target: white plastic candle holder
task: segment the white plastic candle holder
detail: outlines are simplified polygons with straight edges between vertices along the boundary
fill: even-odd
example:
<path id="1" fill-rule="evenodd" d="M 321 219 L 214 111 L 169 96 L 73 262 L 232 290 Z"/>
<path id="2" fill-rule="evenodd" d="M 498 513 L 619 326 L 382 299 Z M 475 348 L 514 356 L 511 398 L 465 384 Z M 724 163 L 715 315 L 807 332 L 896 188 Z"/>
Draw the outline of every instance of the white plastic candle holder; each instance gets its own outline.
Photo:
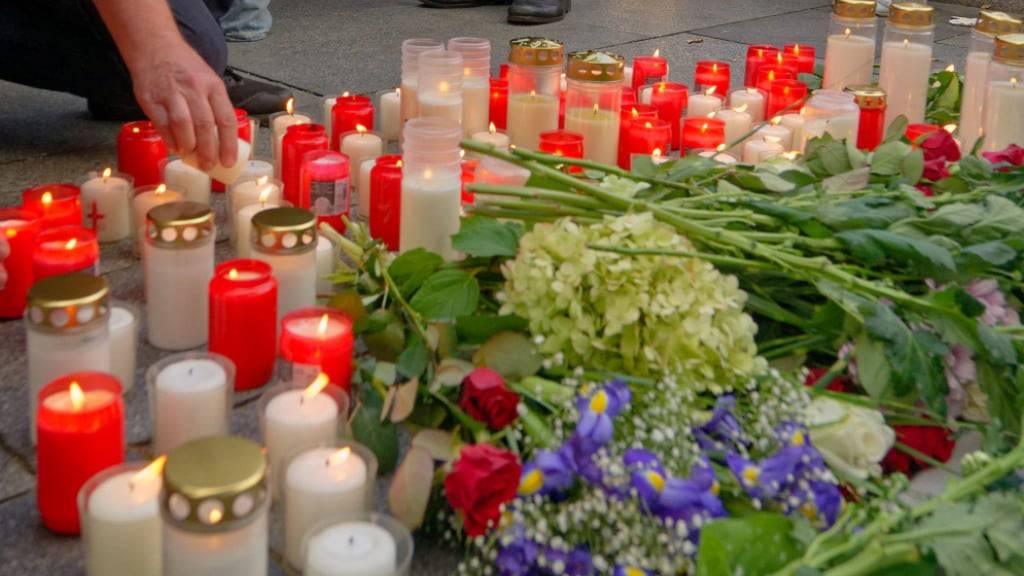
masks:
<path id="1" fill-rule="evenodd" d="M 414 541 L 408 528 L 391 516 L 375 512 L 360 514 L 339 515 L 324 520 L 313 528 L 303 542 L 303 556 L 305 563 L 304 576 L 347 576 L 356 574 L 378 576 L 408 576 L 414 554 Z"/>
<path id="2" fill-rule="evenodd" d="M 154 453 L 165 454 L 193 439 L 209 436 L 228 434 L 234 385 L 235 366 L 231 360 L 219 354 L 204 352 L 187 352 L 167 356 L 155 363 L 147 370 L 146 375 Z"/>

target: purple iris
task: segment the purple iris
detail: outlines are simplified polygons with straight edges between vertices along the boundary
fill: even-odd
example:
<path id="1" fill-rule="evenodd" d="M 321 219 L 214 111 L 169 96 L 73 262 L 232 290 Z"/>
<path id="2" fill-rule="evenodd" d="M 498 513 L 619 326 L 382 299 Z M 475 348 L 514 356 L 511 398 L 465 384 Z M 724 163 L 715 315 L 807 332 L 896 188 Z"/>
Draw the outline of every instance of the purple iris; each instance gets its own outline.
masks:
<path id="1" fill-rule="evenodd" d="M 578 408 L 580 416 L 574 435 L 578 449 L 585 453 L 592 454 L 611 441 L 614 433 L 613 418 L 619 414 L 628 404 L 631 396 L 628 386 L 625 382 L 616 380 L 609 383 L 588 396 L 581 396 L 578 401 Z"/>
<path id="2" fill-rule="evenodd" d="M 704 424 L 693 429 L 694 434 L 699 446 L 706 451 L 715 451 L 720 452 L 731 451 L 740 446 L 746 444 L 743 434 L 741 425 L 733 413 L 736 403 L 735 398 L 729 394 L 718 398 L 716 402 L 710 419 Z"/>
<path id="3" fill-rule="evenodd" d="M 563 567 L 561 571 L 550 570 L 542 572 L 544 574 L 558 574 L 568 576 L 590 576 L 595 573 L 590 554 L 585 548 L 578 547 L 569 552 L 564 551 L 553 548 L 546 549 L 543 553 L 548 569 L 559 564 Z"/>
<path id="4" fill-rule="evenodd" d="M 725 514 L 724 507 L 716 495 L 717 487 L 706 460 L 699 460 L 693 471 L 693 476 L 688 479 L 676 478 L 669 476 L 659 460 L 654 454 L 642 449 L 630 449 L 624 456 L 624 463 L 630 471 L 631 484 L 647 508 L 654 514 L 660 517 L 691 521 L 697 517 L 717 517 Z"/>
<path id="5" fill-rule="evenodd" d="M 815 515 L 809 519 L 813 521 L 817 520 L 826 527 L 831 526 L 836 520 L 842 508 L 843 500 L 838 486 L 821 480 L 810 482 L 810 490 L 812 498 L 806 501 L 804 511 L 810 513 L 811 509 L 807 506 L 813 502 Z"/>
<path id="6" fill-rule="evenodd" d="M 537 544 L 520 535 L 510 544 L 499 549 L 495 563 L 501 576 L 525 576 L 535 573 L 534 569 L 538 555 L 538 548 Z"/>
<path id="7" fill-rule="evenodd" d="M 572 448 L 566 445 L 556 451 L 548 450 L 542 450 L 536 453 L 534 460 L 526 465 L 522 472 L 519 489 L 519 494 L 523 496 L 529 496 L 537 494 L 544 496 L 562 493 L 573 485 L 575 478 Z"/>

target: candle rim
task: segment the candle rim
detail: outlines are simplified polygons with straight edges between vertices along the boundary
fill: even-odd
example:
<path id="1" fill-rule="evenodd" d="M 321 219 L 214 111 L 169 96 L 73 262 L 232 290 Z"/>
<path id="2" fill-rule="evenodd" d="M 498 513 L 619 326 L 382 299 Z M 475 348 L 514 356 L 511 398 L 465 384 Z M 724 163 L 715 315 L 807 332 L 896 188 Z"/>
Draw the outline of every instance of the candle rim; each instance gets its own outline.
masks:
<path id="1" fill-rule="evenodd" d="M 54 182 L 52 183 L 46 183 L 31 187 L 23 190 L 22 195 L 23 202 L 42 202 L 43 195 L 47 193 L 51 193 L 51 204 L 65 201 L 75 199 L 80 197 L 80 188 L 74 184 L 63 182 Z"/>
<path id="2" fill-rule="evenodd" d="M 69 415 L 78 418 L 99 413 L 108 410 L 111 406 L 123 404 L 122 393 L 122 387 L 116 376 L 108 373 L 92 371 L 82 371 L 64 375 L 50 382 L 39 391 L 37 395 L 40 416 L 47 413 L 64 417 Z M 85 406 L 81 409 L 69 412 L 51 410 L 45 407 L 45 399 L 62 392 L 67 392 L 73 382 L 78 384 L 83 393 L 87 393 L 95 391 L 105 391 L 111 393 L 110 400 L 96 406 Z M 38 424 L 42 420 L 37 420 Z"/>
<path id="3" fill-rule="evenodd" d="M 214 275 L 217 279 L 229 282 L 229 285 L 253 285 L 263 283 L 272 278 L 272 270 L 268 263 L 259 260 L 248 258 L 239 258 L 226 261 L 216 266 Z M 242 272 L 254 273 L 259 275 L 255 278 L 246 279 L 238 278 L 233 279 L 229 278 L 231 270 L 241 273 Z"/>

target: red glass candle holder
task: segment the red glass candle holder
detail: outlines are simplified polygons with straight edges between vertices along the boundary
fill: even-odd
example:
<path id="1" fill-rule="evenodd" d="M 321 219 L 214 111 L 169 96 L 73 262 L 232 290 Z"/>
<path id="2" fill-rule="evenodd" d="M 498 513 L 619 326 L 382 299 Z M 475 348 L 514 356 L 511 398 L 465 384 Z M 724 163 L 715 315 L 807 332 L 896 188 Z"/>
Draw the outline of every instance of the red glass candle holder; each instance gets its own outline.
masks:
<path id="1" fill-rule="evenodd" d="M 57 183 L 49 183 L 27 189 L 22 192 L 22 208 L 34 213 L 38 216 L 42 229 L 67 225 L 80 225 L 83 221 L 80 193 L 79 188 L 73 184 Z"/>
<path id="2" fill-rule="evenodd" d="M 283 193 L 286 200 L 299 208 L 309 208 L 308 199 L 304 204 L 301 194 L 301 183 L 300 176 L 301 164 L 306 153 L 316 150 L 324 150 L 329 148 L 325 127 L 320 124 L 297 124 L 288 127 L 282 141 L 281 166 L 280 171 L 284 189 Z"/>
<path id="3" fill-rule="evenodd" d="M 678 149 L 680 145 L 680 121 L 683 115 L 683 110 L 687 107 L 688 95 L 688 87 L 680 83 L 668 82 L 662 82 L 653 86 L 650 104 L 657 109 L 659 118 L 667 122 L 671 128 L 671 149 Z M 662 152 L 667 155 L 670 148 L 662 148 Z"/>
<path id="4" fill-rule="evenodd" d="M 636 93 L 631 86 L 622 86 L 621 105 L 625 106 L 628 105 L 637 104 L 638 102 Z"/>
<path id="5" fill-rule="evenodd" d="M 658 110 L 651 105 L 639 104 L 623 105 L 620 112 L 620 132 L 618 158 L 618 164 L 621 168 L 629 170 L 631 162 L 627 141 L 629 128 L 632 122 L 658 118 Z"/>
<path id="6" fill-rule="evenodd" d="M 632 122 L 628 134 L 628 146 L 631 162 L 634 155 L 652 155 L 663 156 L 667 155 L 672 135 L 672 123 L 663 119 L 659 118 Z"/>
<path id="7" fill-rule="evenodd" d="M 683 119 L 682 138 L 682 145 L 687 150 L 714 149 L 725 143 L 725 122 L 717 118 L 695 117 L 688 117 Z"/>
<path id="8" fill-rule="evenodd" d="M 857 147 L 862 150 L 874 150 L 881 142 L 884 137 L 885 129 L 885 124 L 884 124 L 886 109 L 885 107 L 871 109 L 869 108 L 861 108 L 859 119 Z"/>
<path id="9" fill-rule="evenodd" d="M 37 505 L 44 525 L 54 532 L 72 535 L 79 533 L 79 514 L 76 495 L 87 480 L 100 471 L 124 461 L 124 410 L 120 384 L 113 375 L 99 372 L 77 372 L 59 378 L 40 389 L 36 421 L 37 439 Z"/>
<path id="10" fill-rule="evenodd" d="M 799 58 L 796 54 L 781 52 L 776 55 L 774 64 L 779 67 L 790 71 L 795 79 L 800 72 Z"/>
<path id="11" fill-rule="evenodd" d="M 468 186 L 474 183 L 476 174 L 476 170 L 479 164 L 479 160 L 475 159 L 464 159 L 461 163 L 461 201 L 463 205 L 474 204 L 474 197 L 473 193 L 467 190 Z"/>
<path id="12" fill-rule="evenodd" d="M 309 382 L 321 371 L 329 376 L 332 383 L 336 384 L 347 392 L 351 390 L 351 379 L 353 348 L 353 331 L 350 319 L 335 309 L 312 307 L 297 310 L 286 315 L 282 319 L 280 348 L 282 357 L 293 364 L 293 370 L 308 370 L 312 375 Z"/>
<path id="13" fill-rule="evenodd" d="M 276 356 L 277 285 L 270 266 L 262 261 L 250 259 L 234 259 L 218 265 L 209 284 L 209 351 L 223 355 L 233 361 L 236 369 L 234 384 L 235 390 L 246 390 L 260 387 L 272 378 Z"/>
<path id="14" fill-rule="evenodd" d="M 167 157 L 168 151 L 165 143 L 160 136 L 152 122 L 148 121 L 127 122 L 122 126 L 117 139 L 118 172 L 129 174 L 133 179 L 136 186 L 156 185 L 163 182 L 163 177 L 160 162 Z"/>
<path id="15" fill-rule="evenodd" d="M 806 44 L 786 44 L 783 49 L 783 53 L 794 57 L 796 63 L 798 68 L 798 73 L 813 74 L 815 61 L 815 50 L 814 46 Z"/>
<path id="16" fill-rule="evenodd" d="M 36 239 L 41 229 L 38 215 L 31 211 L 19 208 L 0 208 L 0 235 L 7 241 L 10 251 L 2 263 L 7 273 L 7 281 L 0 290 L 0 318 L 15 318 L 23 315 L 29 289 L 34 282 L 32 262 Z"/>
<path id="17" fill-rule="evenodd" d="M 764 64 L 758 68 L 756 88 L 767 95 L 769 92 L 771 83 L 783 79 L 791 79 L 795 80 L 795 75 L 791 69 L 782 67 L 775 64 Z"/>
<path id="18" fill-rule="evenodd" d="M 715 87 L 714 94 L 723 95 L 728 95 L 730 86 L 730 67 L 729 62 L 708 60 L 705 60 L 696 62 L 695 78 L 694 82 L 696 91 L 703 93 L 710 87 Z"/>
<path id="19" fill-rule="evenodd" d="M 802 101 L 806 99 L 808 94 L 808 87 L 803 83 L 793 79 L 779 79 L 772 82 L 769 86 L 767 101 L 766 118 L 772 118 L 780 113 L 798 112 Z"/>
<path id="20" fill-rule="evenodd" d="M 337 98 L 332 109 L 331 130 L 331 150 L 339 151 L 343 135 L 357 130 L 357 126 L 361 126 L 367 129 L 372 129 L 374 125 L 374 107 L 370 98 L 362 95 L 344 95 Z"/>
<path id="21" fill-rule="evenodd" d="M 33 276 L 35 281 L 52 276 L 74 272 L 83 272 L 95 275 L 99 274 L 98 265 L 100 249 L 94 232 L 80 225 L 68 225 L 44 230 L 38 235 L 32 256 L 33 268 Z"/>
<path id="22" fill-rule="evenodd" d="M 638 91 L 640 87 L 659 82 L 665 81 L 669 72 L 669 68 L 667 59 L 658 55 L 657 50 L 654 55 L 635 57 L 633 63 L 633 82 L 632 86 L 634 91 Z"/>
<path id="23" fill-rule="evenodd" d="M 774 62 L 779 51 L 779 48 L 769 45 L 753 45 L 748 47 L 746 58 L 745 71 L 745 87 L 757 87 L 758 70 L 761 66 L 766 63 Z"/>
<path id="24" fill-rule="evenodd" d="M 509 64 L 505 63 L 499 65 L 499 79 L 507 79 L 509 72 Z"/>
<path id="25" fill-rule="evenodd" d="M 371 196 L 370 227 L 371 235 L 385 244 L 391 252 L 399 250 L 401 202 L 402 155 L 385 155 L 379 157 L 374 167 L 371 171 Z"/>
<path id="26" fill-rule="evenodd" d="M 300 168 L 300 196 L 303 207 L 307 207 L 317 216 L 318 222 L 324 222 L 343 234 L 345 230 L 343 217 L 350 215 L 350 199 L 351 181 L 349 160 L 346 155 L 330 150 L 316 150 L 305 153 Z"/>
<path id="27" fill-rule="evenodd" d="M 914 123 L 907 126 L 904 136 L 915 148 L 930 135 L 943 129 L 942 127 L 934 124 Z"/>
<path id="28" fill-rule="evenodd" d="M 508 81 L 506 77 L 500 78 L 490 78 L 490 85 L 489 118 L 495 125 L 498 130 L 507 130 L 508 95 L 509 91 Z"/>
<path id="29" fill-rule="evenodd" d="M 583 135 L 575 132 L 563 130 L 554 130 L 540 133 L 539 147 L 539 151 L 549 154 L 569 158 L 582 159 L 583 155 Z M 567 170 L 571 173 L 578 173 L 582 172 L 582 168 L 576 166 L 572 166 Z"/>

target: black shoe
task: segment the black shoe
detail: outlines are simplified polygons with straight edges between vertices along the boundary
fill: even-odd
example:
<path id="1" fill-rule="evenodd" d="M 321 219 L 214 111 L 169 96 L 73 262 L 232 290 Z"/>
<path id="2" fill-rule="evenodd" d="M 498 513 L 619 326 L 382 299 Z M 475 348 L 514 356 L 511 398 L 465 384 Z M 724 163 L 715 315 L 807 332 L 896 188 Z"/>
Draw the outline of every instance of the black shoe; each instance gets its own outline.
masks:
<path id="1" fill-rule="evenodd" d="M 241 76 L 229 68 L 225 72 L 223 77 L 230 100 L 235 107 L 243 109 L 251 116 L 262 117 L 285 109 L 287 100 L 292 97 L 291 91 L 284 87 L 254 79 Z"/>
<path id="2" fill-rule="evenodd" d="M 92 118 L 99 121 L 126 121 L 145 120 L 146 116 L 139 105 L 133 100 L 129 103 L 116 103 L 112 102 L 108 99 L 88 99 L 88 109 Z"/>
<path id="3" fill-rule="evenodd" d="M 565 14 L 571 10 L 571 0 L 513 0 L 508 12 L 508 22 L 512 24 L 542 24 L 556 22 L 562 20 Z"/>
<path id="4" fill-rule="evenodd" d="M 420 0 L 421 4 L 427 7 L 434 8 L 465 8 L 492 5 L 505 5 L 510 4 L 512 0 Z"/>

